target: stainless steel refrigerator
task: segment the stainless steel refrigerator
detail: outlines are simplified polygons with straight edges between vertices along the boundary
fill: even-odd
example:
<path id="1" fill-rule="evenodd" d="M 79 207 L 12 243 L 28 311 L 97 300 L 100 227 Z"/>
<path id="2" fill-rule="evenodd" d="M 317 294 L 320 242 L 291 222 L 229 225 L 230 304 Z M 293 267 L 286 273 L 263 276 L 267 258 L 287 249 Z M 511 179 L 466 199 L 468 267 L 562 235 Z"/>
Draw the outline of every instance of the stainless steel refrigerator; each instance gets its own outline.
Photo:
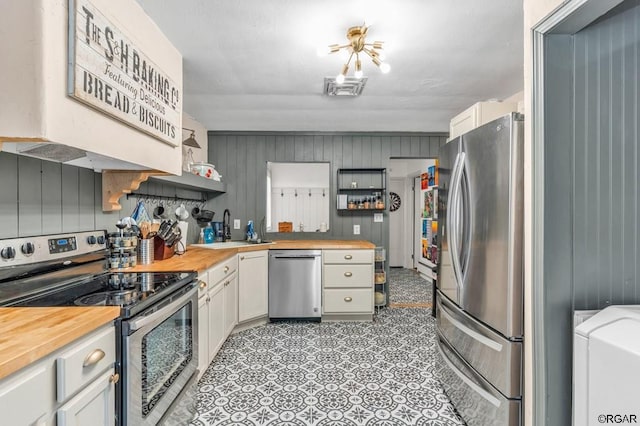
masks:
<path id="1" fill-rule="evenodd" d="M 523 276 L 523 115 L 511 113 L 464 134 L 441 147 L 439 158 L 440 257 L 436 301 L 438 367 L 444 389 L 468 425 L 520 425 L 522 420 Z"/>

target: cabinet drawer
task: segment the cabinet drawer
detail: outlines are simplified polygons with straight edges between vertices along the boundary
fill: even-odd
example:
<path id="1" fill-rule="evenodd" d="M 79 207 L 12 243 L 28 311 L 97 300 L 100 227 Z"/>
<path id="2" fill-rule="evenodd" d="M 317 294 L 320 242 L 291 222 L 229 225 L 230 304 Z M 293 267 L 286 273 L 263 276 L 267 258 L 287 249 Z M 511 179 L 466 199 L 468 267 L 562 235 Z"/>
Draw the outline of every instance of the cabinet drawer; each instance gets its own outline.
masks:
<path id="1" fill-rule="evenodd" d="M 325 313 L 369 313 L 373 312 L 373 293 L 372 289 L 328 289 L 324 291 L 324 301 L 323 305 Z"/>
<path id="2" fill-rule="evenodd" d="M 371 288 L 373 285 L 373 281 L 374 277 L 373 272 L 373 266 L 361 264 L 359 265 L 325 265 L 323 269 L 324 277 L 324 288 L 366 287 Z"/>
<path id="3" fill-rule="evenodd" d="M 343 264 L 366 263 L 373 263 L 374 254 L 374 250 L 323 250 L 323 256 L 324 264 Z"/>
<path id="4" fill-rule="evenodd" d="M 198 297 L 199 299 L 204 297 L 207 293 L 209 288 L 209 283 L 208 272 L 203 272 L 198 275 Z"/>
<path id="5" fill-rule="evenodd" d="M 115 330 L 112 326 L 94 334 L 87 339 L 79 342 L 58 356 L 56 360 L 57 392 L 57 402 L 62 402 L 106 370 L 113 366 L 116 358 L 115 349 Z"/>
<path id="6" fill-rule="evenodd" d="M 210 287 L 214 285 L 228 277 L 237 269 L 238 262 L 236 254 L 230 258 L 224 261 L 217 265 L 209 271 L 209 281 Z"/>

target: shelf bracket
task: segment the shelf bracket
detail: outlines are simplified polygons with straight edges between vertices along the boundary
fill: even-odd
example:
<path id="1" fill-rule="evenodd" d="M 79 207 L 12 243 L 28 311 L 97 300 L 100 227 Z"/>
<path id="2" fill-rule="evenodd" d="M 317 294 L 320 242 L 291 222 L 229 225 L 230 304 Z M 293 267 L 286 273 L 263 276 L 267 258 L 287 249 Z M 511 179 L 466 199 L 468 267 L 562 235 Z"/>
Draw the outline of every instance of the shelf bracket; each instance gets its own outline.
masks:
<path id="1" fill-rule="evenodd" d="M 102 173 L 102 191 L 103 211 L 117 211 L 121 210 L 120 199 L 123 195 L 128 194 L 139 188 L 140 184 L 148 179 L 151 175 L 166 175 L 167 173 L 154 170 L 137 171 L 127 170 L 104 170 Z"/>

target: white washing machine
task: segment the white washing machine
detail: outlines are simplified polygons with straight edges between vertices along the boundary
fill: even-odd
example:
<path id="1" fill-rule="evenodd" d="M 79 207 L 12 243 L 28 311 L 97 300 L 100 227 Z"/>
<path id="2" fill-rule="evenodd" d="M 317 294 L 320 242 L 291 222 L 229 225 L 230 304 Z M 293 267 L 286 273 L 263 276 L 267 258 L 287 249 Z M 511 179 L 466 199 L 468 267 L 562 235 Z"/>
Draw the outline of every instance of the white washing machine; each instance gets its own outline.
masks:
<path id="1" fill-rule="evenodd" d="M 640 375 L 640 305 L 619 305 L 608 307 L 594 314 L 590 311 L 584 313 L 576 312 L 575 323 L 580 323 L 575 327 L 574 340 L 573 393 L 573 426 L 592 426 L 606 424 L 633 424 L 640 423 L 640 401 L 639 397 Z"/>

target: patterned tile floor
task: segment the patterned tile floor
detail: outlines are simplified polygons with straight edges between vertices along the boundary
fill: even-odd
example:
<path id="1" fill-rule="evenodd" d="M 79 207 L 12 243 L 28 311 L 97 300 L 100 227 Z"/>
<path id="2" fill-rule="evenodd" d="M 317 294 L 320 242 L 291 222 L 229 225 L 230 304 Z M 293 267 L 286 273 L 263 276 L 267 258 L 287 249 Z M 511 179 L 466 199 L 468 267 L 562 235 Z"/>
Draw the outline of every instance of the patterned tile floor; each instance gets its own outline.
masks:
<path id="1" fill-rule="evenodd" d="M 371 426 L 412 425 L 435 426 L 463 424 L 434 376 L 434 322 L 427 308 L 388 308 L 381 310 L 373 322 L 309 323 L 305 322 L 280 322 L 254 328 L 230 336 L 198 384 L 198 413 L 191 425 L 266 425 Z M 395 301 L 423 302 L 430 299 L 430 286 L 413 272 L 393 269 L 389 278 Z"/>
<path id="2" fill-rule="evenodd" d="M 432 303 L 432 285 L 425 280 L 420 278 L 418 272 L 409 269 L 399 268 L 390 268 L 390 275 L 389 279 L 390 289 L 390 303 Z"/>

